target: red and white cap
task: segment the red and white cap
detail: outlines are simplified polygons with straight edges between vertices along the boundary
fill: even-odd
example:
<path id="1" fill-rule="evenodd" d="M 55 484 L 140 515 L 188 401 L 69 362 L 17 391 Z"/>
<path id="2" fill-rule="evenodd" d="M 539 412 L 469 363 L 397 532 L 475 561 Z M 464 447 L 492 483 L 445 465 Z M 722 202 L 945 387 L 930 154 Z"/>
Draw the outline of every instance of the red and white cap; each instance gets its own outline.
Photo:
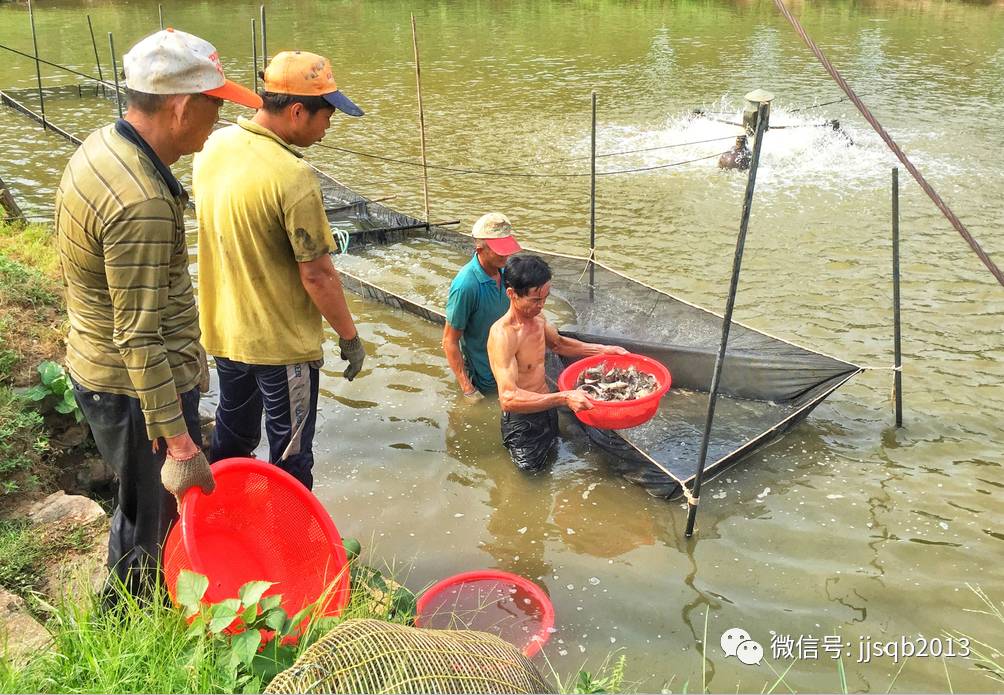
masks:
<path id="1" fill-rule="evenodd" d="M 518 252 L 522 249 L 514 237 L 512 225 L 506 216 L 500 213 L 492 212 L 484 215 L 475 222 L 471 233 L 474 238 L 483 240 L 493 252 L 502 256 L 508 256 Z"/>
<path id="2" fill-rule="evenodd" d="M 205 94 L 256 109 L 262 106 L 261 98 L 252 91 L 226 79 L 216 48 L 208 42 L 188 33 L 169 28 L 147 36 L 132 47 L 123 57 L 126 86 L 131 90 L 151 94 Z"/>

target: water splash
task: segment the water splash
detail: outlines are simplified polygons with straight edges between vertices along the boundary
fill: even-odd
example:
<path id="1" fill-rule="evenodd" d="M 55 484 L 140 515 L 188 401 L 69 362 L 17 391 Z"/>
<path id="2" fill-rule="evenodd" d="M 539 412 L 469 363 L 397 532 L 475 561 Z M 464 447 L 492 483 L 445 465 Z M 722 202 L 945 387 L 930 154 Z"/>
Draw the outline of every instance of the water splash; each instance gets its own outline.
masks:
<path id="1" fill-rule="evenodd" d="M 879 137 L 866 125 L 841 119 L 839 130 L 829 126 L 832 116 L 811 112 L 791 112 L 775 105 L 771 115 L 772 128 L 764 140 L 758 179 L 762 185 L 790 194 L 802 189 L 811 188 L 846 194 L 887 184 L 889 168 L 897 162 Z M 724 96 L 720 102 L 708 106 L 703 114 L 688 112 L 670 116 L 656 129 L 633 125 L 604 125 L 599 129 L 597 148 L 600 153 L 647 150 L 601 160 L 600 171 L 658 166 L 724 152 L 732 146 L 734 137 L 741 134 L 742 110 Z M 952 176 L 962 171 L 961 162 L 953 162 L 945 155 L 925 152 L 922 144 L 938 139 L 937 132 L 898 132 L 893 134 L 909 152 L 918 166 Z M 712 172 L 746 181 L 741 172 L 718 172 L 716 158 L 712 158 L 652 172 L 656 175 L 668 172 Z M 588 153 L 588 142 L 576 144 L 577 153 Z M 686 143 L 701 143 L 670 148 L 666 146 Z"/>

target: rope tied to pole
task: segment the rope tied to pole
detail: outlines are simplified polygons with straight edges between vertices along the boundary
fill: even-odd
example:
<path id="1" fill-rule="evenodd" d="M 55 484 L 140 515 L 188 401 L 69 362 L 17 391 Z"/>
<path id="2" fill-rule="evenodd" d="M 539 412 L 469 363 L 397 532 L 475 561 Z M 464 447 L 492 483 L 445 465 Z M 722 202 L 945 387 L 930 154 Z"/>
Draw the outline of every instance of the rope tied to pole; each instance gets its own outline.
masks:
<path id="1" fill-rule="evenodd" d="M 582 272 L 576 282 L 578 284 L 580 284 L 586 273 L 590 268 L 596 260 L 595 253 L 595 248 L 591 248 L 588 255 Z"/>

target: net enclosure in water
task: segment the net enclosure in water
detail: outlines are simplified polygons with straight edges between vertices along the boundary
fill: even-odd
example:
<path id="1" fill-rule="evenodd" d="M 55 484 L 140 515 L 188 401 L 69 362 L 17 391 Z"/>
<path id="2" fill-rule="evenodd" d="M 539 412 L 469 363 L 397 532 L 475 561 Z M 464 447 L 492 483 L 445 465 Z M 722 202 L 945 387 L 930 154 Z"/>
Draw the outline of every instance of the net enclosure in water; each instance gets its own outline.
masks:
<path id="1" fill-rule="evenodd" d="M 714 365 L 721 339 L 722 317 L 586 258 L 526 249 L 545 258 L 553 273 L 547 316 L 563 334 L 593 342 L 619 345 L 662 362 L 672 373 L 672 386 L 652 421 L 627 430 L 603 430 L 578 424 L 592 441 L 613 454 L 617 471 L 655 496 L 674 498 L 693 482 L 696 473 Z M 822 354 L 732 322 L 705 471 L 706 481 L 773 441 L 802 421 L 822 400 L 863 369 L 859 366 Z M 442 325 L 450 278 L 470 257 L 474 244 L 470 236 L 425 223 L 364 199 L 327 176 L 318 173 L 331 225 L 349 236 L 346 254 L 338 263 L 344 285 L 352 291 Z M 548 353 L 546 370 L 552 383 L 570 360 Z M 443 265 L 441 282 L 433 281 L 435 264 Z"/>

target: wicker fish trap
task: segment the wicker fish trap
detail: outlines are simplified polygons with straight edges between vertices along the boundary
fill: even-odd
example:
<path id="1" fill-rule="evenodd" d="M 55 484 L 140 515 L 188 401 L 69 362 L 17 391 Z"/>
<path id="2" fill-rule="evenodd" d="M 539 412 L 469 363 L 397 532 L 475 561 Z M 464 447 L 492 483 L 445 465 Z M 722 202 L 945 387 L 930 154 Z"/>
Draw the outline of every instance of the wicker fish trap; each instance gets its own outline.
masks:
<path id="1" fill-rule="evenodd" d="M 544 693 L 552 690 L 520 650 L 495 636 L 484 632 L 422 629 L 374 620 L 352 619 L 343 622 L 305 651 L 291 667 L 277 675 L 266 688 L 265 693 Z"/>

